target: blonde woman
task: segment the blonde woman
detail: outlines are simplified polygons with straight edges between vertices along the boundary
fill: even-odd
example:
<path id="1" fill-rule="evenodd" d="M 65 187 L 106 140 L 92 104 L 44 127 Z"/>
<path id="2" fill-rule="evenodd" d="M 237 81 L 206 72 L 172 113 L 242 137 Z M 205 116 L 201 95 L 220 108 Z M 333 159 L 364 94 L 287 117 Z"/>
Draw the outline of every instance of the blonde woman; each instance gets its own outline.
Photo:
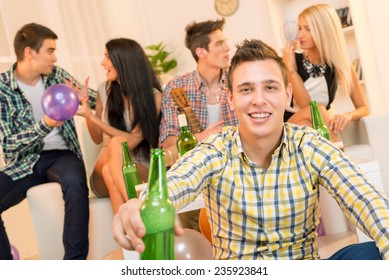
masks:
<path id="1" fill-rule="evenodd" d="M 298 17 L 298 40 L 287 43 L 283 50 L 283 60 L 287 66 L 289 73 L 289 79 L 293 86 L 293 97 L 290 108 L 286 110 L 284 120 L 295 124 L 311 126 L 311 120 L 309 104 L 311 100 L 317 100 L 325 123 L 329 127 L 332 141 L 336 142 L 340 141 L 338 133 L 342 131 L 351 120 L 357 120 L 369 114 L 369 109 L 356 73 L 348 57 L 344 36 L 339 17 L 332 6 L 325 4 L 318 4 L 309 7 L 302 11 Z M 336 114 L 331 117 L 328 112 L 336 94 L 349 94 L 356 110 L 341 114 Z M 302 53 L 295 53 L 298 44 L 303 51 Z"/>

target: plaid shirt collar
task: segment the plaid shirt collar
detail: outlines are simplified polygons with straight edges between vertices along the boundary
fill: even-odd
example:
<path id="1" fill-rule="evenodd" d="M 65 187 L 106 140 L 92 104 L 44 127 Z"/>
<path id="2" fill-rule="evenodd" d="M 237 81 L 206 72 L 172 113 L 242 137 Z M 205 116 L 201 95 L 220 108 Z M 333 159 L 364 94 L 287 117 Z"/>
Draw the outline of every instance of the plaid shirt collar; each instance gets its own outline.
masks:
<path id="1" fill-rule="evenodd" d="M 9 74 L 10 88 L 13 93 L 17 93 L 16 92 L 22 93 L 17 82 L 17 80 L 14 74 L 14 70 L 15 71 L 17 66 L 17 62 L 13 64 L 9 72 Z M 44 85 L 46 85 L 48 78 L 49 75 L 47 75 L 41 74 L 42 80 Z"/>
<path id="2" fill-rule="evenodd" d="M 277 148 L 273 153 L 273 157 L 278 157 L 281 155 L 284 162 L 287 162 L 287 158 L 291 152 L 292 147 L 289 147 L 287 143 L 289 142 L 288 139 L 288 132 L 285 124 L 284 122 L 283 128 L 283 132 L 280 145 Z M 249 160 L 249 159 L 245 153 L 241 140 L 239 130 L 238 128 L 237 130 L 236 144 L 237 148 L 238 154 L 241 160 L 246 162 L 251 165 L 256 164 Z M 223 150 L 219 152 L 223 153 Z"/>
<path id="3" fill-rule="evenodd" d="M 195 71 L 195 84 L 196 88 L 200 89 L 201 92 L 204 92 L 204 90 L 207 86 L 203 80 L 197 68 Z M 228 85 L 227 81 L 227 71 L 223 69 L 222 69 L 220 73 L 220 76 L 219 83 L 225 87 L 226 89 Z"/>

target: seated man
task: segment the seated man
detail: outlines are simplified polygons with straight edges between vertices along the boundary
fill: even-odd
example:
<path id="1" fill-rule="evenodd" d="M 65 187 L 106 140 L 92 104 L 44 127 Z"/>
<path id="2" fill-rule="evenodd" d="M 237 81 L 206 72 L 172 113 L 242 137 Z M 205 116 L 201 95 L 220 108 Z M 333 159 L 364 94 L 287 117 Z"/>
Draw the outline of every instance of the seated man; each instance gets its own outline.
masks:
<path id="1" fill-rule="evenodd" d="M 192 72 L 175 77 L 164 89 L 162 103 L 162 117 L 160 127 L 160 142 L 166 153 L 166 163 L 170 166 L 178 157 L 176 146 L 177 137 L 180 133 L 180 129 L 178 121 L 178 114 L 184 112 L 183 108 L 177 105 L 173 97 L 173 91 L 179 88 L 186 94 L 195 117 L 188 120 L 189 131 L 196 136 L 198 143 L 213 133 L 220 133 L 223 125 L 236 125 L 237 122 L 235 114 L 228 104 L 226 91 L 227 85 L 226 69 L 229 64 L 229 52 L 230 48 L 226 38 L 222 31 L 225 23 L 225 19 L 213 21 L 194 22 L 186 26 L 186 30 L 185 45 L 191 52 L 197 63 L 197 69 Z M 193 211 L 180 214 L 181 221 L 185 227 L 192 228 L 198 230 L 198 219 L 199 211 Z M 198 122 L 193 122 L 194 118 Z"/>
<path id="2" fill-rule="evenodd" d="M 340 250 L 331 259 L 389 259 L 389 200 L 367 180 L 354 163 L 315 130 L 283 122 L 284 111 L 292 96 L 292 88 L 288 81 L 287 70 L 282 60 L 272 48 L 258 40 L 246 41 L 238 47 L 229 67 L 229 101 L 238 118 L 238 127 L 225 127 L 221 134 L 214 134 L 182 157 L 167 173 L 169 195 L 177 210 L 183 207 L 203 192 L 212 231 L 213 254 L 215 259 L 319 259 L 317 227 L 319 223 L 319 186 L 323 186 L 335 199 L 351 222 L 372 238 L 375 242 L 356 244 Z M 114 219 L 113 230 L 115 239 L 123 247 L 141 252 L 145 249 L 141 238 L 146 234 L 139 212 L 140 200 L 130 200 L 120 208 Z M 183 229 L 176 223 L 176 234 L 183 234 Z"/>
<path id="3" fill-rule="evenodd" d="M 162 104 L 162 117 L 160 127 L 160 142 L 165 150 L 176 145 L 177 138 L 180 133 L 180 129 L 178 121 L 178 114 L 185 111 L 177 105 L 172 96 L 172 91 L 178 88 L 182 88 L 187 95 L 192 109 L 200 126 L 199 130 L 193 129 L 193 123 L 189 120 L 188 126 L 191 133 L 195 135 L 199 142 L 214 132 L 220 133 L 223 125 L 237 125 L 237 120 L 235 114 L 228 103 L 226 90 L 227 86 L 226 68 L 228 68 L 229 62 L 229 46 L 225 37 L 222 31 L 225 23 L 224 19 L 214 21 L 194 22 L 186 26 L 186 32 L 185 45 L 191 52 L 197 63 L 197 69 L 190 73 L 175 77 L 172 81 L 170 81 L 164 90 Z M 166 153 L 166 161 L 170 162 L 171 153 Z M 177 157 L 174 151 L 173 155 L 175 160 Z"/>
<path id="4" fill-rule="evenodd" d="M 31 23 L 24 26 L 18 31 L 15 37 L 14 44 L 17 61 L 9 71 L 1 74 L 0 81 L 0 142 L 3 151 L 5 164 L 0 170 L 0 259 L 12 259 L 11 250 L 8 237 L 1 217 L 1 213 L 21 202 L 26 196 L 27 190 L 37 185 L 48 182 L 58 182 L 61 186 L 65 203 L 65 210 L 63 240 L 65 252 L 64 259 L 86 259 L 88 254 L 88 237 L 89 203 L 85 169 L 73 119 L 65 121 L 56 121 L 44 113 L 41 106 L 41 99 L 46 88 L 55 84 L 68 83 L 78 87 L 81 85 L 71 75 L 61 68 L 54 65 L 57 60 L 55 53 L 57 36 L 53 31 L 42 25 Z M 96 92 L 89 89 L 90 104 L 94 107 Z M 79 92 L 81 97 L 87 98 L 87 81 L 85 87 Z"/>

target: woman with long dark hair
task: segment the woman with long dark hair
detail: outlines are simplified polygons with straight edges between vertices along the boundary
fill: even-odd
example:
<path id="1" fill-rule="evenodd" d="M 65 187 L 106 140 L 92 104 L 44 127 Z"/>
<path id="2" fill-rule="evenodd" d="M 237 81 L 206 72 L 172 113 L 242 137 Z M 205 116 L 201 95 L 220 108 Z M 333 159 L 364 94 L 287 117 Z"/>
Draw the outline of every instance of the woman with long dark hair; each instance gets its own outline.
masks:
<path id="1" fill-rule="evenodd" d="M 159 127 L 162 95 L 162 89 L 159 81 L 143 49 L 135 40 L 120 38 L 107 41 L 102 65 L 106 71 L 107 80 L 99 86 L 95 114 L 90 109 L 86 100 L 82 101 L 82 107 L 77 113 L 86 118 L 89 131 L 94 142 L 103 144 L 103 149 L 95 166 L 91 179 L 92 191 L 99 197 L 110 196 L 113 209 L 116 214 L 120 205 L 127 200 L 127 196 L 122 174 L 122 159 L 121 142 L 126 141 L 132 153 L 132 157 L 137 165 L 141 181 L 147 181 L 150 148 L 158 147 Z"/>

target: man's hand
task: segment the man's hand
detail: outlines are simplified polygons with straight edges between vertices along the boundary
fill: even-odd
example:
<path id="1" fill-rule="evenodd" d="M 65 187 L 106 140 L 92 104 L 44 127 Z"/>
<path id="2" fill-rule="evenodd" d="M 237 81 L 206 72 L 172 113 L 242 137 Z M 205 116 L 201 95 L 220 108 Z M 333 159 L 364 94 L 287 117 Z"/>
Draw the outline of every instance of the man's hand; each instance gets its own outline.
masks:
<path id="1" fill-rule="evenodd" d="M 128 250 L 135 250 L 139 253 L 143 252 L 145 248 L 142 239 L 146 234 L 146 230 L 140 215 L 140 211 L 141 201 L 138 199 L 131 199 L 124 204 L 120 206 L 118 213 L 114 217 L 112 229 L 114 238 L 119 245 L 124 248 Z M 182 227 L 179 224 L 177 220 L 175 223 L 175 234 L 179 236 L 183 235 L 184 232 Z"/>
<path id="2" fill-rule="evenodd" d="M 47 126 L 48 125 L 50 127 L 58 127 L 60 126 L 65 122 L 61 121 L 57 121 L 53 119 L 52 119 L 46 115 L 45 115 L 43 119 Z"/>
<path id="3" fill-rule="evenodd" d="M 213 133 L 221 133 L 223 128 L 224 122 L 225 121 L 220 121 L 208 126 L 205 130 L 199 133 L 195 134 L 196 137 L 198 141 L 199 142 L 203 140 Z"/>

